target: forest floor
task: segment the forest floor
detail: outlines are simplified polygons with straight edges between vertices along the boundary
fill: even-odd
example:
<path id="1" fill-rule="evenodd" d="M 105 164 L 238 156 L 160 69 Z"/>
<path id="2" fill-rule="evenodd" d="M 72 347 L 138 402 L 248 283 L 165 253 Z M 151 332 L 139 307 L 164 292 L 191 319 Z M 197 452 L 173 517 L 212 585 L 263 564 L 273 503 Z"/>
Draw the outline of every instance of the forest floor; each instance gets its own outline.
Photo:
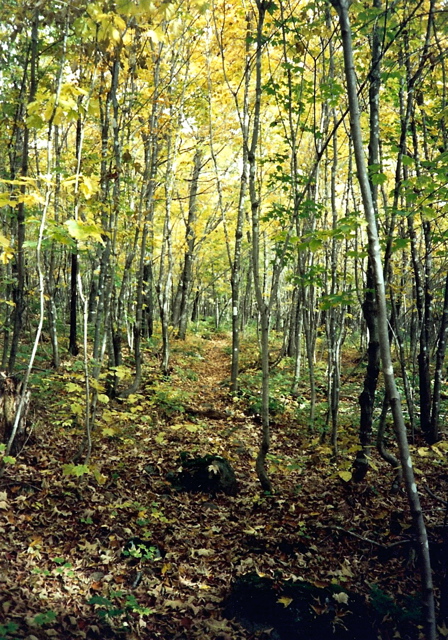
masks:
<path id="1" fill-rule="evenodd" d="M 46 639 L 108 638 L 186 640 L 195 638 L 229 640 L 281 637 L 261 626 L 245 627 L 224 617 L 223 605 L 237 577 L 249 573 L 272 578 L 280 594 L 282 581 L 307 582 L 319 587 L 336 584 L 368 601 L 377 618 L 378 638 L 419 638 L 420 628 L 412 622 L 419 598 L 419 572 L 415 555 L 414 534 L 404 492 L 390 493 L 392 474 L 373 451 L 372 466 L 364 482 L 355 485 L 342 479 L 356 454 L 357 400 L 363 373 L 355 358 L 344 363 L 349 374 L 341 388 L 341 455 L 335 462 L 328 446 L 321 443 L 318 430 L 311 432 L 302 418 L 307 405 L 306 382 L 299 401 L 282 396 L 282 407 L 273 418 L 269 472 L 276 492 L 272 496 L 262 493 L 253 468 L 262 430 L 254 407 L 257 399 L 245 392 L 233 399 L 229 393 L 229 337 L 193 336 L 185 343 L 174 343 L 171 376 L 161 378 L 156 352 L 146 354 L 145 376 L 140 392 L 123 401 L 109 400 L 102 394 L 90 468 L 72 462 L 82 440 L 82 371 L 68 361 L 58 373 L 50 372 L 40 375 L 40 388 L 34 387 L 33 437 L 15 463 L 7 466 L 0 483 L 0 638 Z M 181 451 L 202 455 L 209 453 L 225 456 L 234 468 L 239 485 L 238 496 L 177 492 L 166 479 L 166 473 L 177 470 Z M 446 498 L 445 445 L 430 449 L 421 444 L 413 446 L 421 496 L 435 557 L 440 547 L 446 507 L 422 489 L 426 483 L 434 494 Z M 129 540 L 146 541 L 150 545 L 141 558 L 129 551 Z M 246 383 L 256 364 L 248 358 L 242 362 Z M 441 580 L 435 558 L 436 586 Z M 286 610 L 289 598 L 279 598 Z M 448 635 L 444 626 L 439 629 L 442 636 Z"/>

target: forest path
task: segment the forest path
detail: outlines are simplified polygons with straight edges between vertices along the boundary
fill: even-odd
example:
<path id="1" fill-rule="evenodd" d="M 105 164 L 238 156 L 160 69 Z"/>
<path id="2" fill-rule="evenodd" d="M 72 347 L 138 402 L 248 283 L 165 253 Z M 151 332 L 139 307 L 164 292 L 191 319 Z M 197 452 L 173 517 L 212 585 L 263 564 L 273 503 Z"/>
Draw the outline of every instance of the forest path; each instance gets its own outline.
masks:
<path id="1" fill-rule="evenodd" d="M 189 395 L 188 399 L 185 403 L 185 418 L 201 425 L 202 435 L 206 435 L 205 430 L 209 429 L 210 433 L 204 438 L 194 437 L 195 444 L 200 444 L 202 449 L 207 446 L 211 446 L 215 452 L 238 459 L 238 463 L 248 467 L 245 471 L 253 476 L 253 471 L 249 468 L 258 449 L 259 425 L 254 415 L 248 413 L 244 401 L 237 396 L 232 397 L 230 393 L 230 373 L 231 363 L 230 340 L 228 336 L 209 339 L 190 337 L 187 350 L 173 349 L 173 366 L 175 373 L 183 368 L 185 374 L 172 380 L 173 388 L 177 385 Z M 188 435 L 184 433 L 184 444 L 188 445 Z M 246 459 L 242 462 L 241 455 Z"/>
<path id="2" fill-rule="evenodd" d="M 376 544 L 388 545 L 409 535 L 405 494 L 389 495 L 389 471 L 377 460 L 381 474 L 373 469 L 365 483 L 352 487 L 342 481 L 337 472 L 351 461 L 341 453 L 339 467 L 329 460 L 329 448 L 319 444 L 319 434 L 310 434 L 290 405 L 272 418 L 269 470 L 276 492 L 272 497 L 261 492 L 254 467 L 262 430 L 254 405 L 258 400 L 259 371 L 253 364 L 257 354 L 256 346 L 243 352 L 244 394 L 232 396 L 229 391 L 231 336 L 188 335 L 186 342 L 172 341 L 172 375 L 163 377 L 156 354 L 148 354 L 146 376 L 140 393 L 124 402 L 110 401 L 99 414 L 90 469 L 70 464 L 83 436 L 82 424 L 67 422 L 75 396 L 72 387 L 73 368 L 52 373 L 39 412 L 41 424 L 52 428 L 36 429 L 34 440 L 27 446 L 17 465 L 10 465 L 0 483 L 0 637 L 3 619 L 19 627 L 14 638 L 101 640 L 123 638 L 119 626 L 126 621 L 128 639 L 155 640 L 247 640 L 249 632 L 223 617 L 223 603 L 237 577 L 249 573 L 322 585 L 338 584 L 367 597 L 371 582 L 385 593 L 418 593 L 418 580 L 401 556 L 410 545 L 396 546 L 397 553 L 379 563 Z M 229 459 L 239 483 L 238 495 L 177 492 L 166 477 L 171 472 L 177 472 L 182 452 L 193 455 L 218 454 Z M 161 551 L 161 559 L 127 557 L 123 552 L 132 539 L 148 543 Z M 445 488 L 436 481 L 437 470 L 427 455 L 418 462 L 425 470 L 427 483 L 441 496 Z M 425 508 L 438 526 L 442 517 L 428 495 Z M 397 533 L 390 532 L 392 513 L 397 520 Z M 393 637 L 393 624 L 386 627 L 387 637 Z"/>
<path id="3" fill-rule="evenodd" d="M 226 351 L 228 348 L 228 339 L 218 339 L 220 340 L 205 341 L 203 351 L 202 360 L 198 362 L 195 368 L 198 376 L 197 385 L 198 398 L 203 409 L 212 408 L 218 410 L 225 409 L 229 401 L 228 390 L 226 383 L 229 379 L 230 373 L 230 356 Z"/>
<path id="4" fill-rule="evenodd" d="M 224 412 L 229 403 L 229 387 L 231 359 L 229 349 L 229 338 L 225 336 L 211 339 L 204 339 L 198 336 L 190 336 L 185 343 L 179 341 L 173 344 L 171 359 L 171 365 L 172 373 L 170 377 L 172 388 L 185 391 L 190 397 L 188 404 L 192 410 L 199 410 L 204 412 L 208 409 L 213 409 Z"/>

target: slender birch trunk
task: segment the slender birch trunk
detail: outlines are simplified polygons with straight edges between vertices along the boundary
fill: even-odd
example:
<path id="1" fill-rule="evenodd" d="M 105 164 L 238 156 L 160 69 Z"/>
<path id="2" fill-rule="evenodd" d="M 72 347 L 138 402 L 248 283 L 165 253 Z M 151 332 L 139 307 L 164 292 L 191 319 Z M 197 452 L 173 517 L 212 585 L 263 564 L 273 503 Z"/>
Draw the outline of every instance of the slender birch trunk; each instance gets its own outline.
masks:
<path id="1" fill-rule="evenodd" d="M 387 311 L 383 267 L 375 212 L 365 159 L 360 120 L 360 113 L 357 92 L 357 82 L 354 64 L 348 0 L 330 0 L 338 13 L 342 38 L 345 71 L 349 104 L 351 129 L 358 176 L 367 224 L 369 254 L 372 262 L 375 280 L 381 360 L 385 386 L 392 412 L 406 490 L 411 511 L 417 532 L 420 562 L 426 632 L 427 640 L 436 640 L 436 627 L 434 594 L 427 533 L 417 488 L 408 444 L 406 428 L 400 399 L 396 385 L 389 341 Z"/>

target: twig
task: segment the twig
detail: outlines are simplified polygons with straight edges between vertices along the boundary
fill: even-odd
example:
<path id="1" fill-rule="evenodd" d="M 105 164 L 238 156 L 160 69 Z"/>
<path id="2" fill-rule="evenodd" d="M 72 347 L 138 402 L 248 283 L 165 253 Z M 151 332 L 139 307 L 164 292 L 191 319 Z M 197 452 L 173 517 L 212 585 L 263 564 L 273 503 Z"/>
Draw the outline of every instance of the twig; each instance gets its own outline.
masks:
<path id="1" fill-rule="evenodd" d="M 448 507 L 448 501 L 433 493 L 433 491 L 426 485 L 425 484 L 424 488 L 427 493 L 436 500 L 441 503 L 447 507 Z"/>
<path id="2" fill-rule="evenodd" d="M 391 549 L 402 544 L 410 543 L 412 541 L 409 539 L 394 542 L 389 545 L 384 545 L 380 543 L 369 538 L 367 538 L 338 526 L 331 527 L 332 528 L 352 536 L 362 541 L 366 542 L 382 549 L 386 551 Z"/>
<path id="3" fill-rule="evenodd" d="M 38 491 L 42 491 L 42 488 L 35 485 L 29 482 L 11 479 L 9 479 L 4 477 L 0 479 L 0 485 L 18 485 L 23 486 L 30 487 Z"/>

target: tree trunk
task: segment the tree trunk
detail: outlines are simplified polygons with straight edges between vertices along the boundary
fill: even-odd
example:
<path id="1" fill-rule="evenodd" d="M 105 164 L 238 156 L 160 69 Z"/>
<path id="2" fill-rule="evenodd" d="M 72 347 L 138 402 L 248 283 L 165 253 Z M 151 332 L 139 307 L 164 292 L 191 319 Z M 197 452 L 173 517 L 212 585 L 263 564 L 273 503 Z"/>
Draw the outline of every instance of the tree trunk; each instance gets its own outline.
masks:
<path id="1" fill-rule="evenodd" d="M 178 336 L 180 340 L 185 340 L 188 318 L 188 302 L 192 279 L 192 272 L 196 239 L 195 225 L 197 214 L 197 197 L 199 177 L 202 166 L 203 150 L 198 146 L 195 152 L 190 188 L 188 214 L 185 237 L 186 241 L 186 249 L 184 258 L 184 262 L 180 286 L 180 299 Z"/>
<path id="2" fill-rule="evenodd" d="M 443 366 L 445 356 L 448 331 L 448 275 L 445 281 L 443 309 L 442 316 L 439 330 L 434 377 L 432 403 L 430 428 L 431 440 L 436 443 L 440 438 L 439 431 L 440 407 L 442 382 L 444 377 Z"/>
<path id="3" fill-rule="evenodd" d="M 14 305 L 12 324 L 13 329 L 9 356 L 8 369 L 12 373 L 14 369 L 23 323 L 23 316 L 25 309 L 25 278 L 26 274 L 24 245 L 25 241 L 25 205 L 22 200 L 17 207 L 17 246 L 13 271 L 15 278 L 12 294 Z M 37 89 L 38 34 L 39 16 L 39 10 L 36 9 L 33 20 L 31 38 L 30 81 L 28 104 L 34 100 Z M 20 177 L 24 178 L 28 177 L 29 153 L 29 130 L 25 120 L 23 124 L 22 157 L 20 172 Z M 23 184 L 20 188 L 24 196 L 27 188 Z M 26 105 L 24 105 L 22 118 L 26 118 Z"/>
<path id="4" fill-rule="evenodd" d="M 369 256 L 368 260 L 364 299 L 362 309 L 368 332 L 367 365 L 362 392 L 359 397 L 360 415 L 359 437 L 361 448 L 357 453 L 353 468 L 353 481 L 358 482 L 364 479 L 368 470 L 372 435 L 373 415 L 376 389 L 380 368 L 380 352 L 378 330 L 378 319 L 375 300 L 374 277 L 372 261 Z M 373 172 L 379 169 L 380 164 L 379 145 L 379 94 L 381 82 L 380 67 L 382 52 L 382 41 L 376 21 L 372 33 L 370 82 L 369 89 L 369 166 L 373 168 Z M 370 176 L 370 187 L 375 214 L 378 214 L 378 188 Z M 381 9 L 381 0 L 374 0 L 374 5 L 376 9 Z"/>
<path id="5" fill-rule="evenodd" d="M 256 156 L 260 126 L 260 116 L 262 88 L 261 84 L 262 32 L 266 8 L 264 2 L 257 0 L 258 15 L 257 20 L 255 68 L 256 74 L 255 99 L 252 134 L 248 152 L 249 174 L 249 190 L 251 206 L 252 234 L 252 260 L 254 285 L 260 322 L 261 340 L 262 384 L 261 394 L 262 398 L 262 408 L 261 412 L 262 426 L 262 436 L 256 462 L 256 472 L 263 490 L 272 493 L 272 485 L 266 470 L 266 457 L 269 451 L 270 439 L 269 408 L 269 333 L 270 309 L 264 298 L 260 270 L 260 238 L 259 197 L 257 192 L 256 175 Z"/>
<path id="6" fill-rule="evenodd" d="M 418 538 L 426 632 L 428 640 L 436 640 L 436 627 L 434 594 L 427 533 L 414 475 L 400 399 L 395 381 L 388 332 L 388 322 L 384 279 L 376 217 L 364 154 L 357 89 L 357 83 L 354 65 L 351 31 L 348 8 L 349 0 L 330 0 L 338 13 L 341 30 L 344 56 L 344 63 L 349 103 L 351 128 L 358 176 L 367 224 L 369 254 L 371 258 L 375 280 L 381 360 L 386 391 L 392 412 L 407 495 Z"/>

